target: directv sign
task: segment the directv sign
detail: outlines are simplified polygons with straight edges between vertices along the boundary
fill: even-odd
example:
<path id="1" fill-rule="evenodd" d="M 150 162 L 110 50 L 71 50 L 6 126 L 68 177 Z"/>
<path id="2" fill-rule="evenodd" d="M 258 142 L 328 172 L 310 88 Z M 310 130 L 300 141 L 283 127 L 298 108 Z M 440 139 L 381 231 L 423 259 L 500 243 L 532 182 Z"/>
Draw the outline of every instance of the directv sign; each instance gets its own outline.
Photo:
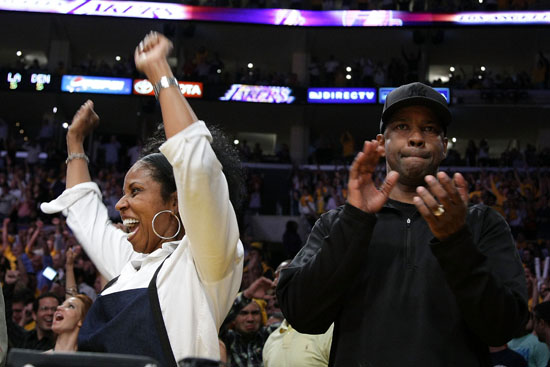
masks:
<path id="1" fill-rule="evenodd" d="M 223 101 L 236 101 L 247 102 L 270 103 L 285 103 L 290 104 L 296 99 L 292 94 L 292 89 L 287 87 L 275 86 L 263 86 L 255 85 L 233 84 L 223 97 L 218 98 Z"/>
<path id="2" fill-rule="evenodd" d="M 346 104 L 350 103 L 353 104 L 376 103 L 376 88 L 308 88 L 308 103 L 341 103 Z"/>
<path id="3" fill-rule="evenodd" d="M 380 104 L 384 104 L 386 99 L 387 95 L 396 88 L 392 87 L 386 87 L 382 88 L 379 88 L 379 96 L 378 100 Z M 435 90 L 439 92 L 446 100 L 449 105 L 450 102 L 450 89 L 448 88 L 432 88 Z"/>
<path id="4" fill-rule="evenodd" d="M 128 95 L 132 93 L 132 79 L 126 78 L 99 77 L 91 76 L 85 76 L 65 75 L 62 77 L 61 90 L 65 92 L 76 93 L 87 93 L 110 94 Z"/>

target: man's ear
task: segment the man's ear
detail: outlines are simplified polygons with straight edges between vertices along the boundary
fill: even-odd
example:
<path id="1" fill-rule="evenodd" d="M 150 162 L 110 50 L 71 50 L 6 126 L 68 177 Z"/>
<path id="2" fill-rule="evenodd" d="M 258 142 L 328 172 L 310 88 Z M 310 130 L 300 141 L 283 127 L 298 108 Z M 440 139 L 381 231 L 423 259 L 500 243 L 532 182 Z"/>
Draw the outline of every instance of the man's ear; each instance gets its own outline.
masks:
<path id="1" fill-rule="evenodd" d="M 447 155 L 448 142 L 448 138 L 446 136 L 444 137 L 443 138 L 443 159 L 445 159 Z"/>

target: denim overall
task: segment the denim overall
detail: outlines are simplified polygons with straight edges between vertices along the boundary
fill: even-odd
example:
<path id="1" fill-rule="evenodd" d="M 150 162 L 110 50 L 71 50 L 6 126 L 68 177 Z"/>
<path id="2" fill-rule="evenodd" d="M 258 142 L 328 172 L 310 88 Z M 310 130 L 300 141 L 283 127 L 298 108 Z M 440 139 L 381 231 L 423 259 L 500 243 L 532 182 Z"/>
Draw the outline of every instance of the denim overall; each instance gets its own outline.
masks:
<path id="1" fill-rule="evenodd" d="M 159 272 L 164 263 L 165 259 L 155 272 L 147 288 L 134 289 L 122 291 L 106 295 L 100 295 L 93 304 L 85 319 L 78 336 L 78 351 L 84 351 L 140 355 L 148 356 L 155 359 L 164 367 L 177 366 L 172 350 L 162 315 L 157 292 L 156 280 Z M 103 291 L 115 283 L 118 277 L 107 283 Z"/>

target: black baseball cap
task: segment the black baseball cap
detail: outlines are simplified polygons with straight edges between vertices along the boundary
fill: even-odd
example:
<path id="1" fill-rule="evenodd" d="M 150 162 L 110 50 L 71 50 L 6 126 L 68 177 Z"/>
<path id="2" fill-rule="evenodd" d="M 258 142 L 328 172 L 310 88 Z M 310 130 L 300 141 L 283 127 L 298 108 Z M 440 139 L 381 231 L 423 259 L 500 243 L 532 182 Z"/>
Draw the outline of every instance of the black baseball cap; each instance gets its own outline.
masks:
<path id="1" fill-rule="evenodd" d="M 398 110 L 404 107 L 416 105 L 420 105 L 428 107 L 437 115 L 445 133 L 447 127 L 452 120 L 452 117 L 445 98 L 443 95 L 431 87 L 419 82 L 415 82 L 409 84 L 403 85 L 393 90 L 387 95 L 384 106 L 380 123 L 380 133 L 384 132 L 386 126 L 390 121 L 392 115 Z"/>

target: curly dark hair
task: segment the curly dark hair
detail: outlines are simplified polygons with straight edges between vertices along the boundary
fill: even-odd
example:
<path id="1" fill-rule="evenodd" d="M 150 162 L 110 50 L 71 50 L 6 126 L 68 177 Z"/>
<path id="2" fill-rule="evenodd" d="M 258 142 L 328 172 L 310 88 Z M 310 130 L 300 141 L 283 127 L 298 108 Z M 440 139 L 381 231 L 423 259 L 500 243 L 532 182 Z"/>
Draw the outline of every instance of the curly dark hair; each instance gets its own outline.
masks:
<path id="1" fill-rule="evenodd" d="M 217 158 L 220 162 L 222 166 L 222 170 L 227 180 L 230 200 L 235 210 L 238 211 L 245 197 L 245 183 L 244 172 L 239 158 L 238 151 L 225 134 L 218 126 L 208 125 L 208 128 L 212 136 L 212 141 L 211 146 Z M 166 140 L 163 123 L 159 123 L 153 134 L 146 140 L 142 149 L 140 161 L 148 166 L 151 170 L 152 177 L 163 186 L 161 194 L 164 200 L 167 201 L 169 197 L 176 189 L 176 185 L 173 173 L 172 167 L 166 158 L 160 153 L 159 148 Z"/>

